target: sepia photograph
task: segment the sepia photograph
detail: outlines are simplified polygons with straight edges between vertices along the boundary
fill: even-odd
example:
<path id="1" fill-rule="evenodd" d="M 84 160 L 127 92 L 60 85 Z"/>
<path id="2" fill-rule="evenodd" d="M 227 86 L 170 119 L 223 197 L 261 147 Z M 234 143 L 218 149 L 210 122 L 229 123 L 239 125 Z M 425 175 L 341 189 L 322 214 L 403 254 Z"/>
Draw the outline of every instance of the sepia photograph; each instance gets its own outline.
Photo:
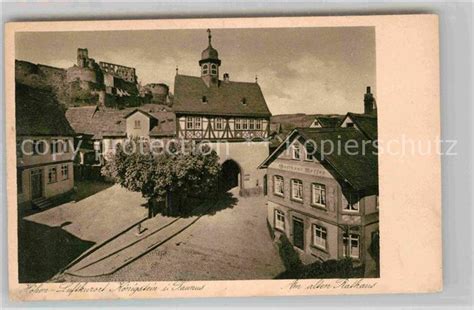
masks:
<path id="1" fill-rule="evenodd" d="M 234 21 L 221 28 L 215 20 L 170 27 L 147 26 L 127 29 L 113 22 L 94 30 L 93 22 L 77 22 L 78 27 L 50 27 L 37 32 L 33 26 L 13 31 L 11 55 L 14 137 L 17 152 L 9 163 L 17 173 L 8 180 L 16 182 L 9 200 L 9 224 L 15 236 L 9 250 L 15 251 L 10 279 L 22 287 L 16 291 L 20 299 L 48 298 L 50 293 L 62 298 L 117 297 L 158 297 L 156 291 L 193 296 L 237 296 L 244 292 L 243 286 L 258 288 L 254 294 L 314 294 L 313 290 L 333 292 L 382 290 L 381 275 L 393 256 L 381 254 L 381 249 L 397 250 L 393 228 L 383 229 L 386 217 L 379 220 L 379 212 L 395 212 L 395 185 L 381 186 L 380 160 L 388 156 L 380 147 L 380 106 L 388 105 L 378 95 L 381 83 L 376 26 L 364 22 L 293 25 L 281 26 L 274 20 L 262 27 Z M 235 293 L 219 293 L 217 283 L 236 285 Z M 388 247 L 380 247 L 386 235 L 380 230 L 390 232 Z M 400 166 L 384 163 L 389 172 Z M 386 211 L 380 201 L 388 201 L 391 210 Z M 396 218 L 390 217 L 386 225 L 395 225 Z M 265 282 L 282 288 L 269 286 L 265 292 Z M 433 276 L 433 288 L 439 283 Z"/>
<path id="2" fill-rule="evenodd" d="M 19 282 L 67 281 L 155 281 L 377 277 L 379 256 L 377 155 L 373 146 L 377 138 L 377 125 L 374 27 L 341 28 L 188 30 L 26 33 L 17 34 L 15 63 L 18 190 Z M 338 144 L 369 142 L 365 154 L 335 149 Z"/>

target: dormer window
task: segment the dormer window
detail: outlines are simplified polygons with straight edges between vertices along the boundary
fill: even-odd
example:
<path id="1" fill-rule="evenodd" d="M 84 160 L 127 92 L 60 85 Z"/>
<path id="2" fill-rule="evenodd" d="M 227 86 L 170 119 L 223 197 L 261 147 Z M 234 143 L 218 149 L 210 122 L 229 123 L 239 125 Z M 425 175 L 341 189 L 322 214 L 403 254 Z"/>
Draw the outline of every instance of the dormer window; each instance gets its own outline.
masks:
<path id="1" fill-rule="evenodd" d="M 300 148 L 298 144 L 294 144 L 292 147 L 292 158 L 295 160 L 300 160 L 301 156 L 300 155 Z"/>
<path id="2" fill-rule="evenodd" d="M 207 97 L 206 96 L 202 96 L 201 100 L 203 104 L 204 102 L 204 104 L 208 103 Z"/>
<path id="3" fill-rule="evenodd" d="M 247 103 L 247 99 L 244 97 L 243 97 L 240 102 L 242 105 L 246 105 Z"/>
<path id="4" fill-rule="evenodd" d="M 204 64 L 202 68 L 202 73 L 203 75 L 207 75 L 208 73 L 208 64 Z"/>

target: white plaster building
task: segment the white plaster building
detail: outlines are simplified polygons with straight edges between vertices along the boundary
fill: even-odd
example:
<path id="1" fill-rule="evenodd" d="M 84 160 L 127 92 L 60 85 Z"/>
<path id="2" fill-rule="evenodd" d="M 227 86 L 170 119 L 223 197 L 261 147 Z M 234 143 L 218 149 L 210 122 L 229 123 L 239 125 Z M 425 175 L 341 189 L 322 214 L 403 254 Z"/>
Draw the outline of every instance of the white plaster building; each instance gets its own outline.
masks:
<path id="1" fill-rule="evenodd" d="M 51 205 L 51 199 L 59 198 L 72 192 L 74 185 L 73 156 L 73 139 L 75 134 L 65 117 L 58 103 L 50 92 L 23 85 L 17 83 L 16 90 L 16 132 L 17 154 L 17 197 L 19 206 L 44 208 Z"/>

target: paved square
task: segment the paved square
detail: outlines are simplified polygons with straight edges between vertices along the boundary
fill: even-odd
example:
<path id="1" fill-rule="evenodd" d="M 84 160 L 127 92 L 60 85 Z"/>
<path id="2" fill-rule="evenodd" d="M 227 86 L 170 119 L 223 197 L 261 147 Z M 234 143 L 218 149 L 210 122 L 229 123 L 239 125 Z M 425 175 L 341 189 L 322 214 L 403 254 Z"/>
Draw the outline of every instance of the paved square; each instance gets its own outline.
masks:
<path id="1" fill-rule="evenodd" d="M 238 197 L 236 188 L 229 194 L 233 203 L 226 204 L 225 208 L 218 208 L 207 214 L 179 219 L 160 215 L 142 223 L 145 234 L 137 235 L 137 229 L 128 229 L 147 216 L 144 200 L 139 193 L 134 193 L 115 185 L 75 203 L 69 203 L 26 217 L 25 220 L 57 229 L 61 228 L 77 238 L 95 243 L 79 261 L 68 268 L 71 274 L 59 274 L 52 281 L 159 281 L 192 280 L 271 279 L 284 270 L 277 248 L 270 238 L 266 223 L 266 207 L 264 197 Z M 55 250 L 46 247 L 46 251 Z M 56 255 L 62 255 L 59 250 Z"/>

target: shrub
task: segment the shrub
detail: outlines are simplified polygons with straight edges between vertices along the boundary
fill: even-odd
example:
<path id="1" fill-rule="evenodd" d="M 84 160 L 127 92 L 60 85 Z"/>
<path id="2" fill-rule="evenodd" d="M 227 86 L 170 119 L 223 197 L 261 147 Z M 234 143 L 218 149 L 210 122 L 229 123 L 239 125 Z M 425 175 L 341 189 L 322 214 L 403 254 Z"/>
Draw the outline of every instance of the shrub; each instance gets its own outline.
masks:
<path id="1" fill-rule="evenodd" d="M 280 241 L 279 246 L 279 250 L 280 256 L 287 271 L 295 271 L 300 269 L 302 265 L 302 263 L 300 259 L 298 254 L 293 247 L 293 246 L 288 239 L 285 234 L 282 234 L 279 240 Z"/>

